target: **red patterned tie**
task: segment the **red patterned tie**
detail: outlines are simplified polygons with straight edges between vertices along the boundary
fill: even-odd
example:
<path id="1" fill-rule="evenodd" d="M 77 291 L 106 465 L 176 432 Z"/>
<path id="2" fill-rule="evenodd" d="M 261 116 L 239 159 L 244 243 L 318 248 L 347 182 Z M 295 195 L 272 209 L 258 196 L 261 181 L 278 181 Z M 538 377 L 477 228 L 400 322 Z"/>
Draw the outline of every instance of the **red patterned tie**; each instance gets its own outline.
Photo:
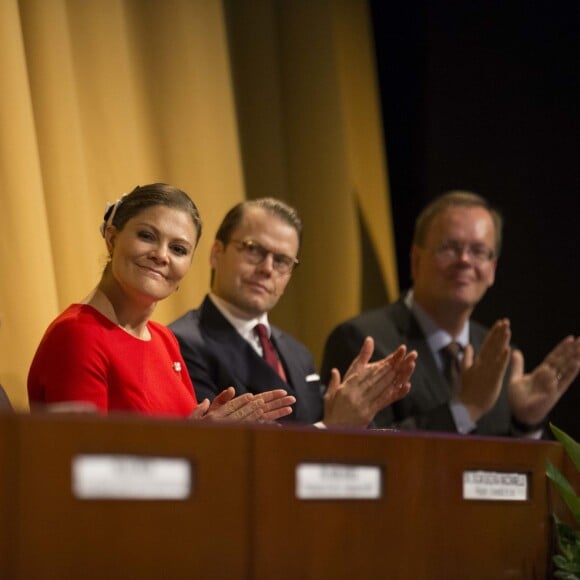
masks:
<path id="1" fill-rule="evenodd" d="M 268 336 L 268 332 L 267 327 L 263 324 L 258 324 L 253 328 L 258 336 L 263 352 L 263 358 L 277 373 L 286 383 L 287 380 L 283 367 L 276 351 Z"/>

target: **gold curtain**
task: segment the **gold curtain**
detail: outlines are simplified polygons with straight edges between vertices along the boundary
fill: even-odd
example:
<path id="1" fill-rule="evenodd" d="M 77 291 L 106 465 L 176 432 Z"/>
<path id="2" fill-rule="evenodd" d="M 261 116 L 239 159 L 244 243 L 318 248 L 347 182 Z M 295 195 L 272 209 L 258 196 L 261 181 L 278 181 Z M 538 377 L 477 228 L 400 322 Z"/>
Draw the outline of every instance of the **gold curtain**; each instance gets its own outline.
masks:
<path id="1" fill-rule="evenodd" d="M 158 306 L 155 318 L 165 324 L 201 301 L 209 282 L 208 254 L 214 231 L 227 209 L 246 196 L 277 195 L 298 207 L 305 222 L 304 262 L 274 318 L 309 346 L 318 358 L 325 335 L 336 322 L 359 311 L 361 286 L 357 206 L 372 239 L 390 297 L 396 296 L 397 285 L 368 10 L 365 1 L 137 0 L 0 0 L 0 319 L 0 380 L 17 408 L 26 409 L 26 377 L 31 358 L 48 323 L 70 303 L 82 299 L 97 282 L 106 257 L 98 229 L 106 201 L 112 201 L 136 185 L 157 181 L 169 182 L 189 192 L 201 209 L 205 230 L 191 271 L 178 293 Z M 253 54 L 268 70 L 266 77 L 256 63 L 245 59 Z"/>
<path id="2" fill-rule="evenodd" d="M 285 199 L 298 208 L 305 224 L 300 266 L 279 306 L 274 310 L 272 319 L 307 344 L 319 362 L 326 337 L 335 324 L 360 312 L 363 284 L 387 289 L 384 301 L 398 298 L 398 284 L 387 175 L 369 9 L 366 0 L 307 0 L 243 2 L 232 0 L 227 3 L 231 29 L 231 47 L 246 189 L 249 197 L 272 195 Z M 363 260 L 375 260 L 382 280 L 363 280 Z M 362 227 L 372 243 L 374 256 L 361 256 Z"/>

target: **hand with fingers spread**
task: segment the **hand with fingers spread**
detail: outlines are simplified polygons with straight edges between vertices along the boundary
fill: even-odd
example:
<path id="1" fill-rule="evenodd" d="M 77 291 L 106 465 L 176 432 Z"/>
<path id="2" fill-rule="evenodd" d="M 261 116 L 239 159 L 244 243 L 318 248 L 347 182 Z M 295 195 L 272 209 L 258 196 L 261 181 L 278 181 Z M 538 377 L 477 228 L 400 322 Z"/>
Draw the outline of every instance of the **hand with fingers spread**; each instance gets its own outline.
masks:
<path id="1" fill-rule="evenodd" d="M 560 398 L 576 378 L 580 370 L 580 337 L 568 336 L 560 342 L 532 372 L 524 375 L 524 357 L 520 350 L 515 350 L 512 356 L 512 373 L 510 378 L 508 395 L 513 415 L 519 421 L 527 425 L 535 425 L 541 423 Z"/>
<path id="2" fill-rule="evenodd" d="M 191 419 L 215 421 L 232 421 L 236 422 L 247 421 L 259 421 L 263 415 L 264 401 L 249 393 L 236 397 L 234 387 L 229 387 L 221 392 L 211 403 L 206 399 L 199 404 L 191 415 Z"/>
<path id="3" fill-rule="evenodd" d="M 461 385 L 459 400 L 466 408 L 472 420 L 476 422 L 495 405 L 501 391 L 503 379 L 508 365 L 510 350 L 509 344 L 511 335 L 510 324 L 506 318 L 496 322 L 486 336 L 479 352 L 475 360 L 472 346 L 468 345 L 465 350 L 462 366 Z"/>
<path id="4" fill-rule="evenodd" d="M 274 421 L 293 412 L 291 406 L 295 403 L 295 397 L 287 395 L 286 390 L 278 389 L 262 393 L 256 395 L 247 393 L 235 398 L 235 391 L 233 387 L 229 387 L 221 392 L 211 403 L 206 399 L 199 404 L 190 417 L 192 419 L 199 419 L 213 421 L 258 422 Z"/>
<path id="5" fill-rule="evenodd" d="M 256 399 L 261 399 L 264 403 L 261 420 L 263 422 L 273 422 L 292 413 L 292 405 L 294 405 L 296 401 L 295 397 L 287 394 L 286 390 L 280 389 L 276 389 L 254 395 Z"/>
<path id="6" fill-rule="evenodd" d="M 353 361 L 345 374 L 344 380 L 341 384 L 340 374 L 337 369 L 332 369 L 331 376 L 324 399 L 324 424 L 328 426 L 343 426 L 366 427 L 380 410 L 407 395 L 410 388 L 410 378 L 414 370 L 417 354 L 414 350 L 408 354 L 405 346 L 400 346 L 394 353 L 375 363 L 369 363 L 374 349 L 374 340 L 367 336 L 358 355 Z"/>

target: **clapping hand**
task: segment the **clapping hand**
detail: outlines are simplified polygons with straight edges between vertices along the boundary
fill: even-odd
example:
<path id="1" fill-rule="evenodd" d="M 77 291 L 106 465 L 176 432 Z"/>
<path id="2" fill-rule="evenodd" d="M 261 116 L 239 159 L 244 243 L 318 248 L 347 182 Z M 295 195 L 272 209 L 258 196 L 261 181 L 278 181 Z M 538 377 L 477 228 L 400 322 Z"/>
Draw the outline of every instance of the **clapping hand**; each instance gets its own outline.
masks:
<path id="1" fill-rule="evenodd" d="M 248 393 L 235 397 L 235 391 L 234 387 L 229 387 L 216 396 L 212 402 L 206 399 L 199 404 L 190 416 L 191 419 L 198 420 L 243 422 L 266 422 L 273 421 L 290 414 L 292 410 L 291 405 L 295 404 L 295 398 L 282 389 L 278 389 L 257 394 Z"/>
<path id="2" fill-rule="evenodd" d="M 380 410 L 407 395 L 411 386 L 409 381 L 414 370 L 417 354 L 414 350 L 408 354 L 405 346 L 401 346 L 393 353 L 377 362 L 369 363 L 374 349 L 374 340 L 367 336 L 359 353 L 345 374 L 343 383 L 337 369 L 332 369 L 329 383 L 324 399 L 324 425 L 332 426 L 366 427 Z"/>
<path id="3" fill-rule="evenodd" d="M 486 336 L 478 355 L 474 358 L 473 346 L 468 345 L 465 349 L 462 365 L 461 386 L 459 400 L 466 408 L 472 420 L 476 422 L 495 405 L 501 391 L 504 377 L 509 359 L 510 349 L 509 344 L 511 335 L 510 324 L 506 318 L 496 322 Z"/>
<path id="4" fill-rule="evenodd" d="M 569 336 L 561 341 L 532 372 L 524 374 L 524 357 L 520 350 L 515 350 L 512 356 L 512 372 L 509 385 L 509 399 L 512 412 L 516 419 L 524 424 L 531 425 L 541 423 L 550 411 L 576 378 L 580 370 L 580 338 Z"/>

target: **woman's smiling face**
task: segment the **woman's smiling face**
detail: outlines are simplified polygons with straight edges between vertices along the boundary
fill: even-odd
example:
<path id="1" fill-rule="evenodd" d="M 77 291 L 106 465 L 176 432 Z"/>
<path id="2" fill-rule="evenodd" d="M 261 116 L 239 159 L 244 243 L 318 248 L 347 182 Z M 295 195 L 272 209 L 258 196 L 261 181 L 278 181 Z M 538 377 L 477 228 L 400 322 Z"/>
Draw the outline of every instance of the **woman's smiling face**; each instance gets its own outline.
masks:
<path id="1" fill-rule="evenodd" d="M 119 232 L 114 226 L 107 227 L 106 240 L 111 257 L 111 270 L 113 277 L 126 294 L 139 300 L 160 301 L 174 292 L 190 267 L 197 241 L 197 233 L 191 215 L 183 210 L 162 205 L 149 206 L 130 219 Z"/>

